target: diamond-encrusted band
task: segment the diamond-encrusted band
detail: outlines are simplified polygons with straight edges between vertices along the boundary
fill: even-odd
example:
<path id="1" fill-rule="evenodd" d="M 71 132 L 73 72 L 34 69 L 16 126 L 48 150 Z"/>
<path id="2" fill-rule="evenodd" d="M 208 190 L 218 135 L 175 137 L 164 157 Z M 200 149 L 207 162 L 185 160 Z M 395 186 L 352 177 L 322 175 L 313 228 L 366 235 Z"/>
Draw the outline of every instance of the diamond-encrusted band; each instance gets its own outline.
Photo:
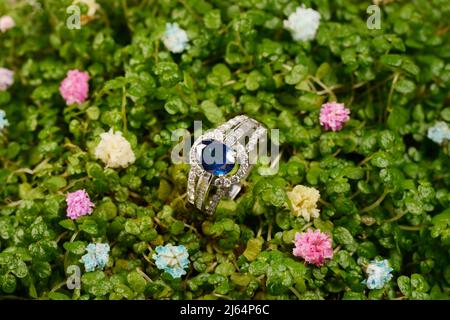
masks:
<path id="1" fill-rule="evenodd" d="M 240 181 L 246 178 L 255 162 L 259 151 L 266 148 L 267 130 L 259 122 L 244 115 L 238 115 L 213 130 L 209 131 L 197 138 L 192 147 L 189 156 L 191 167 L 189 174 L 187 186 L 187 199 L 199 209 L 213 215 L 218 204 L 223 197 L 234 199 L 241 189 Z"/>

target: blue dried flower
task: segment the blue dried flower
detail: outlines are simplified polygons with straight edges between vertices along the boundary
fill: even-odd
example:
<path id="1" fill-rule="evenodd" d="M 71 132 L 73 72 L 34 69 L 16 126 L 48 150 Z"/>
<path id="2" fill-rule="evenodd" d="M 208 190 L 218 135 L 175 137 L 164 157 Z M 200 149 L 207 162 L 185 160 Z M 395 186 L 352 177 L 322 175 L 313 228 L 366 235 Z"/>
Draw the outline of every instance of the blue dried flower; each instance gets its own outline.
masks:
<path id="1" fill-rule="evenodd" d="M 189 255 L 186 248 L 182 245 L 176 246 L 171 245 L 173 244 L 168 244 L 165 246 L 159 246 L 155 248 L 156 253 L 152 257 L 155 261 L 156 265 L 158 269 L 163 270 L 167 272 L 174 278 L 178 278 L 187 273 L 184 269 L 188 267 L 189 263 L 188 259 Z"/>
<path id="2" fill-rule="evenodd" d="M 450 140 L 450 130 L 447 123 L 441 121 L 439 122 L 438 122 L 433 126 L 428 129 L 428 133 L 427 134 L 428 138 L 435 142 L 436 143 L 441 144 L 445 139 Z"/>
<path id="3" fill-rule="evenodd" d="M 100 270 L 104 268 L 108 262 L 109 258 L 109 254 L 110 248 L 109 244 L 97 243 L 98 244 L 90 243 L 86 248 L 87 254 L 83 255 L 81 259 L 85 266 L 86 271 L 89 272 L 94 271 L 97 266 Z"/>
<path id="4" fill-rule="evenodd" d="M 388 259 L 387 261 L 386 259 L 381 261 L 371 261 L 367 268 L 366 272 L 367 272 L 368 276 L 367 280 L 364 280 L 363 283 L 366 284 L 369 289 L 381 289 L 386 283 L 392 279 L 392 273 L 393 269 L 389 267 Z"/>
<path id="5" fill-rule="evenodd" d="M 2 130 L 6 127 L 9 126 L 9 123 L 7 119 L 6 118 L 6 114 L 4 110 L 0 109 L 0 130 Z"/>
<path id="6" fill-rule="evenodd" d="M 186 31 L 180 28 L 177 23 L 167 23 L 165 33 L 162 39 L 164 44 L 168 50 L 174 53 L 180 53 L 186 49 L 187 49 L 189 40 Z"/>

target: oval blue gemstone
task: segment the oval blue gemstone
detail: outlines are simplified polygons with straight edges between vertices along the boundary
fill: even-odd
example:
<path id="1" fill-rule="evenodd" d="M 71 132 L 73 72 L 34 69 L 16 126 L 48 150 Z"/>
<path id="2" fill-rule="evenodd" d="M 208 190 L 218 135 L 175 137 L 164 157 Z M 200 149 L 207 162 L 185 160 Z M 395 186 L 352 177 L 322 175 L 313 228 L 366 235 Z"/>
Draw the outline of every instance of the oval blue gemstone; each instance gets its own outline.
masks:
<path id="1" fill-rule="evenodd" d="M 235 158 L 233 150 L 224 144 L 220 142 L 213 140 L 203 140 L 199 147 L 199 156 L 202 166 L 204 170 L 217 176 L 225 175 L 231 171 L 232 171 L 235 166 Z"/>

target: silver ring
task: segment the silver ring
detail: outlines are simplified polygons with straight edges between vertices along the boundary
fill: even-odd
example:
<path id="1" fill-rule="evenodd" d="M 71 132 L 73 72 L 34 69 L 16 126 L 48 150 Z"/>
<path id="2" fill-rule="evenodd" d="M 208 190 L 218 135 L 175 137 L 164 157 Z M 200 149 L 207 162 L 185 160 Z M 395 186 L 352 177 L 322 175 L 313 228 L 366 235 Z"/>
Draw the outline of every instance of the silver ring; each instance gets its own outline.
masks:
<path id="1" fill-rule="evenodd" d="M 260 154 L 267 151 L 267 129 L 257 121 L 244 115 L 240 115 L 233 118 L 216 128 L 205 133 L 196 139 L 190 150 L 189 159 L 191 166 L 187 186 L 187 195 L 188 201 L 200 210 L 212 215 L 221 199 L 226 198 L 234 199 L 240 191 L 242 186 L 240 182 L 247 177 Z"/>

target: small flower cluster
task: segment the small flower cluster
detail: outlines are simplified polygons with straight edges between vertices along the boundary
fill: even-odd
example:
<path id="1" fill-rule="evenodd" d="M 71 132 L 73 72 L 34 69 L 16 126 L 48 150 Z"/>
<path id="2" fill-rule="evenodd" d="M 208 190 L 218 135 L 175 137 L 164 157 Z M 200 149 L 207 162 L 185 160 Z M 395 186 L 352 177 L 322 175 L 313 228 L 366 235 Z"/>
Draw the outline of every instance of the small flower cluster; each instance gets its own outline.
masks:
<path id="1" fill-rule="evenodd" d="M 293 188 L 293 190 L 287 193 L 288 198 L 292 205 L 293 212 L 295 216 L 301 216 L 308 222 L 310 221 L 311 217 L 318 218 L 320 213 L 317 207 L 317 202 L 320 197 L 320 192 L 316 189 L 311 187 L 307 187 L 302 185 L 298 185 Z"/>
<path id="2" fill-rule="evenodd" d="M 442 143 L 446 140 L 450 140 L 450 129 L 447 123 L 442 121 L 440 121 L 428 129 L 427 135 L 429 139 L 438 144 Z"/>
<path id="3" fill-rule="evenodd" d="M 97 268 L 102 270 L 106 266 L 107 262 L 108 264 L 110 247 L 108 243 L 90 243 L 86 248 L 87 253 L 81 257 L 81 261 L 84 263 L 86 271 L 89 272 L 93 271 Z"/>
<path id="4" fill-rule="evenodd" d="M 344 123 L 346 123 L 350 118 L 350 110 L 344 106 L 344 104 L 334 102 L 326 103 L 322 105 L 320 112 L 320 124 L 327 130 L 338 131 L 342 129 Z"/>
<path id="5" fill-rule="evenodd" d="M 89 86 L 88 82 L 90 78 L 88 73 L 77 70 L 70 70 L 67 74 L 66 78 L 61 82 L 59 90 L 61 95 L 65 99 L 67 106 L 75 103 L 80 104 L 84 102 L 87 99 L 89 91 Z"/>
<path id="6" fill-rule="evenodd" d="M 291 32 L 292 36 L 295 41 L 304 41 L 313 40 L 315 37 L 320 24 L 320 13 L 315 10 L 310 8 L 307 8 L 303 5 L 297 8 L 284 22 L 284 28 Z M 337 131 L 341 130 L 343 126 L 350 118 L 350 110 L 340 103 L 334 102 L 326 103 L 321 106 L 320 115 L 320 124 L 327 130 Z"/>
<path id="7" fill-rule="evenodd" d="M 0 19 L 0 32 L 4 33 L 13 28 L 14 26 L 15 28 L 15 23 L 14 19 L 10 16 L 1 16 Z"/>
<path id="8" fill-rule="evenodd" d="M 176 246 L 171 245 L 173 244 L 168 244 L 164 246 L 157 246 L 155 249 L 156 253 L 152 256 L 158 269 L 163 270 L 170 274 L 174 278 L 179 278 L 186 273 L 185 269 L 188 267 L 189 263 L 188 259 L 189 255 L 186 248 L 182 245 Z"/>
<path id="9" fill-rule="evenodd" d="M 6 91 L 9 87 L 13 85 L 14 81 L 14 72 L 11 70 L 4 68 L 0 68 L 0 91 Z"/>
<path id="10" fill-rule="evenodd" d="M 8 120 L 6 118 L 6 114 L 4 110 L 0 109 L 0 130 L 2 130 L 6 128 L 6 127 L 10 125 L 9 124 Z"/>
<path id="11" fill-rule="evenodd" d="M 81 257 L 81 262 L 84 263 L 86 271 L 89 272 L 93 271 L 97 268 L 102 270 L 106 265 L 108 263 L 110 247 L 108 243 L 90 243 L 86 248 L 87 253 Z M 67 208 L 67 216 L 73 220 L 86 215 L 91 214 L 95 205 L 91 201 L 86 191 L 84 190 L 79 190 L 67 194 L 66 198 Z"/>
<path id="12" fill-rule="evenodd" d="M 295 236 L 295 246 L 293 250 L 293 255 L 302 258 L 307 262 L 314 265 L 318 266 L 322 266 L 326 259 L 331 259 L 333 255 L 332 241 L 329 235 L 318 230 L 314 231 L 310 228 L 307 232 L 301 233 L 297 233 Z"/>
<path id="13" fill-rule="evenodd" d="M 121 167 L 125 167 L 135 162 L 135 156 L 130 144 L 122 135 L 121 131 L 115 131 L 111 128 L 109 131 L 100 135 L 101 139 L 95 151 L 95 156 L 106 164 L 106 167 L 114 168 Z M 69 70 L 66 77 L 61 83 L 59 90 L 67 105 L 70 105 L 75 103 L 80 104 L 85 102 L 88 96 L 89 90 L 89 86 L 88 82 L 90 78 L 87 72 L 76 70 Z"/>
<path id="14" fill-rule="evenodd" d="M 320 22 L 320 13 L 310 8 L 305 8 L 304 5 L 302 7 L 298 7 L 295 12 L 290 15 L 287 20 L 283 20 L 284 28 L 291 32 L 292 36 L 295 41 L 305 41 L 312 40 L 315 38 Z"/>
<path id="15" fill-rule="evenodd" d="M 91 201 L 88 194 L 85 190 L 77 190 L 77 191 L 67 194 L 66 198 L 67 208 L 67 216 L 72 219 L 76 219 L 82 216 L 86 215 L 91 214 L 93 209 L 95 206 Z"/>
<path id="16" fill-rule="evenodd" d="M 0 91 L 5 91 L 14 84 L 14 72 L 6 68 L 0 68 Z M 0 17 L 0 32 L 5 33 L 9 30 L 15 27 L 15 20 L 10 16 L 6 15 Z M 6 112 L 2 109 L 0 109 L 0 135 L 2 134 L 1 132 L 7 127 L 9 126 L 9 122 L 6 116 Z"/>
<path id="17" fill-rule="evenodd" d="M 186 31 L 180 28 L 177 23 L 167 23 L 165 33 L 162 38 L 164 44 L 168 50 L 174 53 L 180 53 L 186 49 L 187 49 L 189 40 Z"/>
<path id="18" fill-rule="evenodd" d="M 371 261 L 366 270 L 368 276 L 367 280 L 364 280 L 363 283 L 366 284 L 369 289 L 382 289 L 386 283 L 390 281 L 393 277 L 391 273 L 393 269 L 389 267 L 388 260 L 377 261 Z"/>
<path id="19" fill-rule="evenodd" d="M 310 228 L 307 232 L 301 233 L 296 233 L 294 242 L 295 246 L 293 250 L 293 255 L 302 258 L 307 262 L 314 265 L 319 266 L 323 265 L 326 259 L 331 259 L 333 255 L 332 241 L 329 235 L 318 230 L 314 231 Z M 320 192 L 314 188 L 301 185 L 297 185 L 290 191 L 286 193 L 292 206 L 292 213 L 299 218 L 301 216 L 307 223 L 313 218 L 318 218 L 320 214 L 317 203 L 320 198 Z"/>
<path id="20" fill-rule="evenodd" d="M 95 150 L 95 156 L 106 164 L 106 167 L 115 168 L 121 167 L 126 168 L 130 164 L 134 163 L 135 159 L 135 156 L 131 147 L 130 143 L 123 137 L 121 132 L 119 131 L 114 132 L 112 128 L 107 132 L 100 134 L 101 140 L 97 146 Z"/>

